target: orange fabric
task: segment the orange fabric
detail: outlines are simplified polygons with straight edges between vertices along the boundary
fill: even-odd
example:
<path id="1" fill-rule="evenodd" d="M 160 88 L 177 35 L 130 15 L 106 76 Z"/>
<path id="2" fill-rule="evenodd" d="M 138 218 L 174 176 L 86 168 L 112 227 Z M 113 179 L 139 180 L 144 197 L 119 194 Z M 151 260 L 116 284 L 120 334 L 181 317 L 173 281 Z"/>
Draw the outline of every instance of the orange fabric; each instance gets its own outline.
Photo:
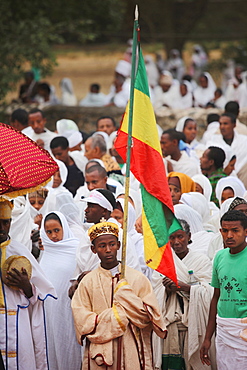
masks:
<path id="1" fill-rule="evenodd" d="M 194 192 L 196 191 L 196 187 L 195 183 L 190 177 L 185 174 L 177 172 L 170 172 L 167 176 L 168 179 L 172 177 L 178 177 L 180 182 L 181 188 L 181 192 L 183 193 Z"/>

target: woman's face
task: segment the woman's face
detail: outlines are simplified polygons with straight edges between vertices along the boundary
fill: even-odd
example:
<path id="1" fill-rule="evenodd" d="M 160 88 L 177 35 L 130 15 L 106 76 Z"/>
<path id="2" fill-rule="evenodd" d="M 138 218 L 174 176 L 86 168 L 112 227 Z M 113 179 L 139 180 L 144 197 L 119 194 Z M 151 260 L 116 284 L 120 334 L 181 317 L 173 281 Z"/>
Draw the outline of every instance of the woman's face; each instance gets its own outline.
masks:
<path id="1" fill-rule="evenodd" d="M 233 198 L 234 196 L 234 191 L 230 188 L 228 187 L 224 189 L 221 196 L 221 204 L 223 204 L 225 200 L 230 199 L 228 198 Z"/>
<path id="2" fill-rule="evenodd" d="M 236 158 L 235 158 L 231 160 L 225 168 L 224 171 L 227 175 L 228 176 L 230 175 L 235 168 L 236 160 Z"/>
<path id="3" fill-rule="evenodd" d="M 45 222 L 44 228 L 46 233 L 48 237 L 51 241 L 56 242 L 61 241 L 63 238 L 63 230 L 61 225 L 59 221 L 57 220 L 50 219 Z"/>
<path id="4" fill-rule="evenodd" d="M 201 76 L 199 79 L 199 85 L 203 88 L 207 88 L 208 86 L 208 81 L 206 77 L 205 76 Z"/>
<path id="5" fill-rule="evenodd" d="M 195 183 L 196 191 L 197 192 L 203 194 L 204 194 L 203 188 L 201 187 L 202 186 L 197 183 Z"/>
<path id="6" fill-rule="evenodd" d="M 60 174 L 60 171 L 57 171 L 53 176 L 53 183 L 52 188 L 56 188 L 59 187 L 59 186 L 62 182 Z"/>
<path id="7" fill-rule="evenodd" d="M 180 184 L 179 178 L 177 177 L 172 177 L 168 179 L 168 183 L 172 199 L 173 205 L 178 204 L 182 194 Z"/>
<path id="8" fill-rule="evenodd" d="M 121 225 L 123 228 L 123 213 L 122 211 L 118 209 L 114 209 L 111 214 L 111 217 L 115 218 Z"/>
<path id="9" fill-rule="evenodd" d="M 179 230 L 170 235 L 170 238 L 169 238 L 171 246 L 179 258 L 180 256 L 181 260 L 188 252 L 188 243 L 190 239 L 190 234 L 186 234 L 186 232 L 182 230 Z"/>
<path id="10" fill-rule="evenodd" d="M 195 121 L 191 120 L 186 122 L 184 127 L 183 132 L 186 138 L 186 142 L 190 144 L 196 137 L 197 131 L 197 126 Z"/>
<path id="11" fill-rule="evenodd" d="M 45 199 L 37 195 L 38 196 L 33 195 L 35 196 L 29 196 L 29 201 L 32 206 L 38 211 L 41 209 L 45 201 Z"/>

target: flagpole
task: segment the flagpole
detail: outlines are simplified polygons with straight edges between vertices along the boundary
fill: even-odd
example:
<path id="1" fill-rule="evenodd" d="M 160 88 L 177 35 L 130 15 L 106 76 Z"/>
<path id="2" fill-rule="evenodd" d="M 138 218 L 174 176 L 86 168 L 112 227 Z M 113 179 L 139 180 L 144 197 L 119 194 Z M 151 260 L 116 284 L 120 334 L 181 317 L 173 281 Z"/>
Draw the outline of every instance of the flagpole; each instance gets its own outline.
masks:
<path id="1" fill-rule="evenodd" d="M 125 186 L 124 209 L 123 231 L 122 244 L 122 248 L 121 271 L 121 278 L 125 278 L 126 256 L 127 236 L 128 214 L 128 201 L 129 195 L 130 173 L 130 160 L 131 156 L 132 134 L 132 121 L 133 117 L 134 95 L 134 89 L 136 70 L 136 61 L 137 39 L 137 32 L 139 27 L 138 22 L 139 13 L 138 12 L 138 7 L 136 4 L 135 13 L 135 17 L 133 31 L 132 57 L 131 66 L 131 81 L 130 92 L 129 109 L 128 132 L 127 152 L 126 167 Z"/>

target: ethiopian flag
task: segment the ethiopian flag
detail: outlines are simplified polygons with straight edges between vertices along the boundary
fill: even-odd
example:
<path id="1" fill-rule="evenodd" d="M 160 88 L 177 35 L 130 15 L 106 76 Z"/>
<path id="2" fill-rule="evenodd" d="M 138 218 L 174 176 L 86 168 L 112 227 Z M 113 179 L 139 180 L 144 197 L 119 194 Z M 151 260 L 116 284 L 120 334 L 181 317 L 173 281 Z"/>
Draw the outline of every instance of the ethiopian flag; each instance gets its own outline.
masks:
<path id="1" fill-rule="evenodd" d="M 143 206 L 142 220 L 144 243 L 144 251 L 146 264 L 176 282 L 177 278 L 171 248 L 169 242 L 169 235 L 182 228 L 175 217 L 173 211 L 173 207 L 163 160 L 155 117 L 149 94 L 149 89 L 144 61 L 141 50 L 139 48 L 139 58 L 135 80 L 134 87 L 133 116 L 132 121 L 132 141 L 130 170 L 141 184 L 141 190 Z M 129 114 L 129 101 L 114 146 L 122 158 L 126 161 L 127 153 L 128 126 Z"/>

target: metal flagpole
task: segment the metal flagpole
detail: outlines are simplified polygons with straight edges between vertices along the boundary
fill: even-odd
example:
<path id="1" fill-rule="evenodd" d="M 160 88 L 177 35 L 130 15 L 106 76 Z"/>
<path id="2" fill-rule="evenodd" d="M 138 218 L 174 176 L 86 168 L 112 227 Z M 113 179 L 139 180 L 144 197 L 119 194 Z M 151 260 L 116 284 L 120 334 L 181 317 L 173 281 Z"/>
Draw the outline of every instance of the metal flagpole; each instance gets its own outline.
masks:
<path id="1" fill-rule="evenodd" d="M 126 169 L 125 187 L 124 208 L 123 235 L 122 242 L 122 249 L 121 272 L 121 278 L 125 278 L 126 256 L 127 232 L 128 214 L 128 200 L 129 194 L 130 172 L 131 146 L 132 144 L 132 121 L 133 117 L 134 95 L 134 88 L 136 72 L 136 59 L 137 41 L 138 27 L 139 29 L 138 18 L 139 14 L 138 13 L 138 7 L 136 4 L 135 13 L 135 17 L 133 31 L 132 59 L 131 66 L 132 66 L 131 71 L 131 81 L 130 92 L 129 109 L 128 132 L 127 150 Z"/>

